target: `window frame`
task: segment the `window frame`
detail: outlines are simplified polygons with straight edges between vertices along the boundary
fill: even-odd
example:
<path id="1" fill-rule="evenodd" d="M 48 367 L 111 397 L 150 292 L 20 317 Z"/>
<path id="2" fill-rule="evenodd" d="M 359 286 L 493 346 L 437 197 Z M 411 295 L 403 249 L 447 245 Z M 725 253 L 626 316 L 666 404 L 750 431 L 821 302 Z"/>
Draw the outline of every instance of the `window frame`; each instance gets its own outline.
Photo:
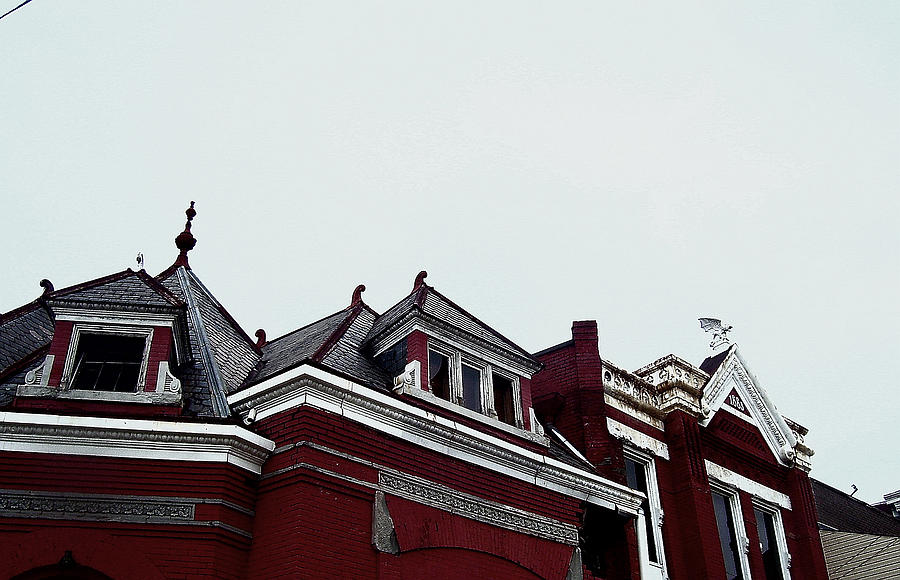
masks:
<path id="1" fill-rule="evenodd" d="M 66 360 L 60 385 L 63 390 L 74 392 L 106 393 L 108 391 L 80 390 L 71 388 L 74 381 L 75 366 L 79 343 L 83 335 L 125 336 L 143 338 L 145 342 L 136 386 L 134 392 L 120 392 L 124 395 L 139 393 L 146 391 L 146 378 L 153 335 L 153 327 L 120 326 L 103 324 L 81 323 L 76 323 L 73 327 L 66 355 Z"/>
<path id="2" fill-rule="evenodd" d="M 709 480 L 711 493 L 716 493 L 724 497 L 726 501 L 726 507 L 730 510 L 735 532 L 735 541 L 737 545 L 738 565 L 740 569 L 742 580 L 751 580 L 749 560 L 749 540 L 746 530 L 746 524 L 743 518 L 739 490 L 716 480 Z M 716 517 L 717 535 L 721 543 L 720 531 L 718 527 L 718 517 Z M 712 495 L 709 499 L 712 503 Z M 713 510 L 715 514 L 715 508 L 713 504 Z"/>
<path id="3" fill-rule="evenodd" d="M 783 580 L 787 580 L 791 578 L 790 573 L 791 556 L 787 546 L 787 540 L 783 524 L 783 520 L 780 507 L 764 501 L 759 498 L 754 496 L 751 501 L 755 516 L 756 511 L 758 511 L 771 516 L 773 520 L 773 525 L 775 532 L 775 537 L 776 547 L 778 551 L 780 568 Z M 759 527 L 757 522 L 757 535 L 759 538 L 760 532 Z M 760 553 L 762 553 L 761 540 L 760 542 Z"/>
<path id="4" fill-rule="evenodd" d="M 663 540 L 662 527 L 664 523 L 664 512 L 662 508 L 654 456 L 629 446 L 625 445 L 623 449 L 624 458 L 633 462 L 643 468 L 647 485 L 647 496 L 649 511 L 645 516 L 650 521 L 657 561 L 648 558 L 648 564 L 661 571 L 661 578 L 668 578 L 666 556 Z"/>
<path id="5" fill-rule="evenodd" d="M 504 369 L 456 349 L 429 339 L 426 352 L 426 359 L 429 365 L 427 391 L 436 400 L 451 403 L 457 412 L 468 411 L 493 420 L 505 426 L 523 430 L 524 426 L 520 380 L 519 376 Z M 430 381 L 430 361 L 432 352 L 448 358 L 450 362 L 450 397 L 449 401 L 435 395 L 432 391 Z M 511 381 L 514 423 L 507 423 L 499 420 L 493 396 L 494 391 L 493 378 L 494 373 Z M 474 410 L 466 406 L 463 388 L 462 366 L 465 365 L 480 372 L 480 382 L 478 392 L 480 397 L 479 410 Z"/>

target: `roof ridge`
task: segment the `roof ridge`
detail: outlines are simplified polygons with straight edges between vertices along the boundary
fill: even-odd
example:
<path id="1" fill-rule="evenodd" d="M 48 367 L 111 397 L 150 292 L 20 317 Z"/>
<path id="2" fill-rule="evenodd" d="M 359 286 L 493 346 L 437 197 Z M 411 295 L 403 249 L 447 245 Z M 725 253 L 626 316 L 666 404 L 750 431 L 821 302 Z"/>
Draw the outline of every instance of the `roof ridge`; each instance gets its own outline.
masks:
<path id="1" fill-rule="evenodd" d="M 344 335 L 359 315 L 362 310 L 359 304 L 350 307 L 347 315 L 329 336 L 309 358 L 315 361 L 320 362 Z"/>
<path id="2" fill-rule="evenodd" d="M 28 313 L 40 307 L 40 302 L 36 299 L 32 301 L 22 305 L 4 313 L 0 312 L 0 324 Z"/>
<path id="3" fill-rule="evenodd" d="M 76 284 L 46 293 L 41 297 L 46 298 L 54 298 L 64 296 L 79 291 L 122 279 L 135 272 L 130 268 L 126 268 L 125 270 Z"/>
<path id="4" fill-rule="evenodd" d="M 231 315 L 224 306 L 220 303 L 199 278 L 189 267 L 184 269 L 198 285 L 205 295 L 211 300 L 218 310 L 226 319 L 229 323 L 242 337 L 257 355 L 261 355 L 261 351 L 256 341 L 250 338 L 241 326 Z"/>
<path id="5" fill-rule="evenodd" d="M 162 296 L 174 306 L 181 306 L 185 304 L 173 293 L 165 287 L 162 283 L 151 276 L 143 269 L 134 272 L 137 277 Z"/>

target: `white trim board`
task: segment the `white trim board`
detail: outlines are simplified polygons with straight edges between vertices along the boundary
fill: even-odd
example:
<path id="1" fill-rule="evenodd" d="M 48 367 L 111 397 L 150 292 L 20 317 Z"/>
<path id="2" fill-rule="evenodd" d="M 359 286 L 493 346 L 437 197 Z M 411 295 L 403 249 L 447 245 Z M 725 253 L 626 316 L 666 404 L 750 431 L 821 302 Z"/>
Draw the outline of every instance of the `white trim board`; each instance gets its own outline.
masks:
<path id="1" fill-rule="evenodd" d="M 81 417 L 9 412 L 0 412 L 0 451 L 165 460 L 215 462 L 227 462 L 257 474 L 274 447 L 274 442 L 235 425 L 226 425 L 115 418 Z"/>
<path id="2" fill-rule="evenodd" d="M 789 496 L 783 493 L 768 487 L 708 460 L 704 460 L 708 476 L 710 480 L 715 480 L 724 484 L 743 491 L 770 504 L 776 505 L 788 510 L 792 509 L 791 501 Z"/>
<path id="3" fill-rule="evenodd" d="M 298 407 L 307 406 L 345 417 L 379 432 L 456 459 L 569 496 L 581 499 L 602 507 L 635 515 L 640 507 L 642 496 L 626 487 L 552 458 L 524 448 L 439 415 L 424 410 L 355 382 L 309 365 L 302 365 L 230 396 L 228 404 L 245 418 L 255 412 L 255 421 Z"/>

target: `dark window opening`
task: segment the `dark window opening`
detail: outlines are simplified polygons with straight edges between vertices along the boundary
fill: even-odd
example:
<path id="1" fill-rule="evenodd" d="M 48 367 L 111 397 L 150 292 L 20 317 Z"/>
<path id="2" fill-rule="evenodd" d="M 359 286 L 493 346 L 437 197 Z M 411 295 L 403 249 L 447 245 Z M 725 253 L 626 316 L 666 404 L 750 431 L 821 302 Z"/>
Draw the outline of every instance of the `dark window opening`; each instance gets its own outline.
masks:
<path id="1" fill-rule="evenodd" d="M 711 492 L 717 524 L 719 537 L 726 570 L 726 576 L 728 580 L 739 580 L 743 578 L 739 557 L 739 548 L 736 537 L 734 519 L 730 498 L 717 492 Z"/>
<path id="2" fill-rule="evenodd" d="M 449 358 L 441 354 L 429 350 L 429 357 L 428 361 L 429 371 L 429 384 L 432 394 L 442 399 L 450 401 L 450 363 Z"/>
<path id="3" fill-rule="evenodd" d="M 583 524 L 579 532 L 579 542 L 582 553 L 582 564 L 597 578 L 631 578 L 628 547 L 624 526 L 631 523 L 630 518 L 624 518 L 611 511 L 592 505 L 584 505 Z"/>
<path id="4" fill-rule="evenodd" d="M 481 372 L 477 369 L 462 364 L 463 405 L 467 408 L 474 411 L 482 412 L 481 399 Z"/>
<path id="5" fill-rule="evenodd" d="M 497 414 L 497 419 L 503 422 L 511 425 L 515 425 L 515 414 L 513 388 L 513 382 L 509 379 L 495 373 L 492 375 L 493 387 L 493 391 L 495 410 Z"/>
<path id="6" fill-rule="evenodd" d="M 642 492 L 647 496 L 642 502 L 641 507 L 645 515 L 644 520 L 647 539 L 649 559 L 655 563 L 659 563 L 659 559 L 654 532 L 654 524 L 649 501 L 649 490 L 647 474 L 645 464 L 627 458 L 625 459 L 626 475 L 626 480 L 629 488 Z"/>
<path id="7" fill-rule="evenodd" d="M 136 392 L 140 371 L 147 339 L 141 337 L 101 334 L 82 334 L 79 339 L 75 359 L 75 367 L 71 389 L 119 392 Z"/>
<path id="8" fill-rule="evenodd" d="M 765 576 L 766 580 L 783 580 L 782 570 L 778 545 L 775 528 L 775 519 L 773 514 L 754 508 L 754 513 L 756 517 L 757 527 L 764 566 Z"/>

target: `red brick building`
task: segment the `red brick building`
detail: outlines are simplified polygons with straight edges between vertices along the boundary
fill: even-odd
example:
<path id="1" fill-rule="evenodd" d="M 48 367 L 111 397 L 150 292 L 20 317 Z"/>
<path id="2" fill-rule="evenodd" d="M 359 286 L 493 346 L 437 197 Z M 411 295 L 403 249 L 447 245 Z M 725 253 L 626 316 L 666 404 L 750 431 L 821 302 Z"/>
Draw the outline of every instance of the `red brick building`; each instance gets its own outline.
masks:
<path id="1" fill-rule="evenodd" d="M 803 428 L 781 417 L 734 347 L 696 367 L 670 355 L 631 375 L 600 359 L 595 322 L 575 322 L 572 340 L 537 354 L 529 354 L 427 284 L 421 272 L 408 295 L 380 315 L 364 302 L 360 285 L 345 308 L 270 342 L 261 330 L 251 340 L 189 267 L 193 203 L 174 264 L 157 276 L 129 270 L 59 290 L 45 280 L 41 297 L 0 317 L 0 577 L 23 578 L 597 578 L 825 578 L 825 570 L 807 473 L 811 451 L 802 444 Z"/>

